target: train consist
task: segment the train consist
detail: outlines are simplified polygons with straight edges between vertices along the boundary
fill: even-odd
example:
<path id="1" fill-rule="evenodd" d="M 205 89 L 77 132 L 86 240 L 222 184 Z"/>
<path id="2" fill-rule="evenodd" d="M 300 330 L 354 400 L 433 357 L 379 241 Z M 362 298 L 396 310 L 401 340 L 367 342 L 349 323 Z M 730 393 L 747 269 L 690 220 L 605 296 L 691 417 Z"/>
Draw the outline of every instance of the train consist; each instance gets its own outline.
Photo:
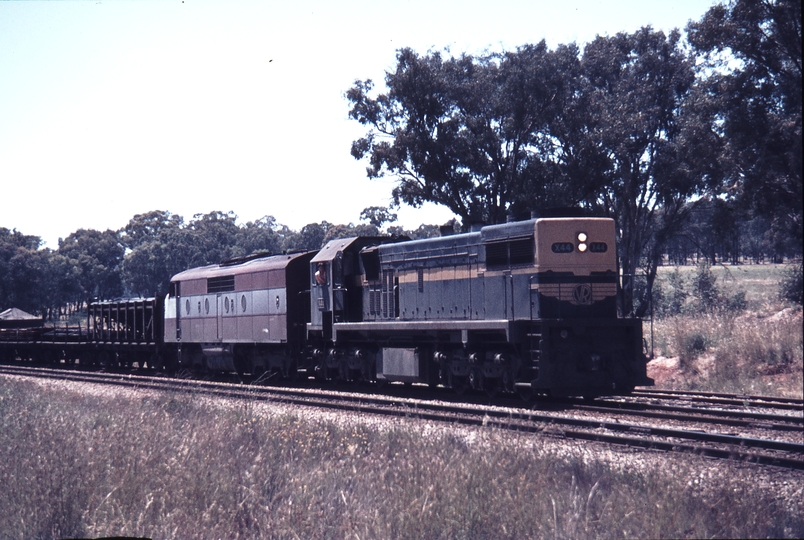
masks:
<path id="1" fill-rule="evenodd" d="M 647 376 L 640 319 L 617 317 L 618 280 L 614 221 L 606 218 L 545 218 L 483 227 L 479 231 L 412 241 L 383 237 L 357 237 L 332 240 L 318 252 L 252 256 L 185 271 L 173 277 L 167 297 L 90 304 L 85 329 L 11 328 L 0 330 L 0 360 L 88 364 L 115 367 L 137 365 L 168 371 L 177 370 L 280 374 L 285 377 L 312 376 L 322 379 L 417 383 L 453 388 L 528 394 L 597 396 L 629 393 L 634 387 L 653 384 Z"/>

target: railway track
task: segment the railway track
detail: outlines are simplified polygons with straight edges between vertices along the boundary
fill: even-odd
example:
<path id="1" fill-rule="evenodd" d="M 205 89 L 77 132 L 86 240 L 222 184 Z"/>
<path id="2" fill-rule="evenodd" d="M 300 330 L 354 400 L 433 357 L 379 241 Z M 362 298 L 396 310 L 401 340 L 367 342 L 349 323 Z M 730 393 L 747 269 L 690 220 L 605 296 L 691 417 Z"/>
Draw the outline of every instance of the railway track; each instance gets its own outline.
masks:
<path id="1" fill-rule="evenodd" d="M 785 398 L 766 396 L 756 396 L 709 392 L 680 391 L 651 389 L 640 389 L 631 394 L 636 397 L 669 399 L 726 406 L 744 406 L 748 407 L 778 409 L 804 412 L 804 400 L 793 398 Z"/>
<path id="2" fill-rule="evenodd" d="M 600 405 L 575 405 L 575 409 L 609 414 L 618 413 L 638 417 L 660 419 L 677 422 L 686 422 L 735 427 L 804 434 L 804 418 L 781 415 L 746 413 L 731 411 L 705 410 L 665 405 L 646 405 L 638 403 L 614 403 L 602 401 Z"/>
<path id="3" fill-rule="evenodd" d="M 631 399 L 600 399 L 593 406 L 582 403 L 574 405 L 579 409 L 616 411 L 637 416 L 672 419 L 681 421 L 698 422 L 731 426 L 763 428 L 777 431 L 804 432 L 804 414 L 789 413 L 787 407 L 783 414 L 757 411 L 749 408 L 740 410 L 711 407 L 698 407 L 649 402 L 635 401 Z"/>
<path id="4" fill-rule="evenodd" d="M 485 426 L 570 440 L 595 441 L 608 444 L 674 452 L 683 452 L 714 458 L 804 470 L 804 445 L 801 440 L 804 429 L 798 416 L 765 414 L 775 419 L 758 422 L 756 418 L 723 417 L 716 411 L 695 409 L 695 414 L 651 409 L 648 405 L 601 400 L 600 404 L 570 403 L 558 410 L 546 410 L 519 406 L 471 403 L 455 403 L 399 396 L 335 391 L 306 387 L 296 388 L 238 384 L 115 373 L 105 373 L 13 366 L 0 366 L 0 374 L 88 382 L 155 390 L 192 392 L 196 394 L 238 399 L 265 400 L 295 405 L 365 414 L 410 417 L 439 422 L 475 426 Z M 734 426 L 752 430 L 771 430 L 786 436 L 770 438 L 718 432 L 713 429 L 701 428 L 712 424 Z M 630 420 L 641 417 L 651 418 L 660 422 L 646 423 Z M 666 425 L 671 422 L 689 424 L 686 428 Z"/>

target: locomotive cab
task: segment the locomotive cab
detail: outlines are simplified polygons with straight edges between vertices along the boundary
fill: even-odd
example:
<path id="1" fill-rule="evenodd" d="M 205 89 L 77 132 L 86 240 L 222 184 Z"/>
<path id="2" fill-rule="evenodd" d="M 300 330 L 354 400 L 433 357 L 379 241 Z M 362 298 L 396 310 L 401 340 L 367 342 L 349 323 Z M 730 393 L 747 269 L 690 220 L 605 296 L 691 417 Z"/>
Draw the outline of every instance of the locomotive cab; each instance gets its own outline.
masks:
<path id="1" fill-rule="evenodd" d="M 332 339 L 332 327 L 333 323 L 356 322 L 362 321 L 363 305 L 362 272 L 359 255 L 362 248 L 388 241 L 390 238 L 370 237 L 353 237 L 333 240 L 327 243 L 310 262 L 311 317 L 308 326 L 308 334 L 318 335 L 326 340 Z"/>

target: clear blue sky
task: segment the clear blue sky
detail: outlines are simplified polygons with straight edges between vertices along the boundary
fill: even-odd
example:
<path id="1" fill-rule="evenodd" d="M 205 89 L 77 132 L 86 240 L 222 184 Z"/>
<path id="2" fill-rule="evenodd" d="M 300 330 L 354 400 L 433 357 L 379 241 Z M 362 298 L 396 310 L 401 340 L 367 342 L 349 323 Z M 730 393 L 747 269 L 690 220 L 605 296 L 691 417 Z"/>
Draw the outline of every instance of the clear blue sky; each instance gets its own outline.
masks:
<path id="1" fill-rule="evenodd" d="M 118 229 L 135 214 L 160 208 L 190 219 L 196 213 L 234 210 L 242 224 L 269 214 L 295 230 L 310 222 L 356 223 L 363 207 L 389 205 L 393 180 L 368 181 L 364 164 L 349 155 L 351 141 L 363 135 L 363 127 L 347 118 L 348 106 L 343 94 L 357 78 L 382 82 L 384 72 L 395 67 L 395 50 L 409 46 L 421 53 L 448 48 L 455 54 L 514 48 L 545 39 L 551 48 L 561 43 L 586 43 L 598 35 L 611 35 L 648 25 L 667 31 L 699 19 L 715 0 L 582 0 L 480 1 L 396 0 L 298 1 L 294 2 L 171 0 L 131 1 L 0 1 L 0 226 L 43 237 L 49 247 L 78 228 Z M 441 223 L 453 217 L 446 209 L 428 207 L 419 210 L 404 208 L 399 212 L 402 225 L 413 228 L 422 223 Z"/>

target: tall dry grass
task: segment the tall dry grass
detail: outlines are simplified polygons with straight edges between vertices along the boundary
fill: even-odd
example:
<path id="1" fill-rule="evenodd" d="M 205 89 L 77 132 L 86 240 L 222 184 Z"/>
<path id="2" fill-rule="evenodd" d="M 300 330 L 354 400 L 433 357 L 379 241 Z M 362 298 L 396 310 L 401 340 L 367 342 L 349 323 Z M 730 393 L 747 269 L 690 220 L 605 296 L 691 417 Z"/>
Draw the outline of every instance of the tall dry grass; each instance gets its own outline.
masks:
<path id="1" fill-rule="evenodd" d="M 602 462 L 584 446 L 555 445 L 555 450 L 544 449 L 544 439 L 504 434 L 489 429 L 457 430 L 402 423 L 378 428 L 358 421 L 337 423 L 293 413 L 267 414 L 265 406 L 242 403 L 229 406 L 212 405 L 189 395 L 154 395 L 148 398 L 91 396 L 52 389 L 17 380 L 0 379 L 0 480 L 0 538 L 47 538 L 125 535 L 173 538 L 546 538 L 801 537 L 804 533 L 804 511 L 777 489 L 727 475 L 713 479 L 681 459 L 670 458 L 660 467 L 638 467 L 635 460 Z"/>
<path id="2" fill-rule="evenodd" d="M 772 395 L 801 398 L 804 393 L 804 341 L 802 337 L 802 312 L 788 307 L 774 316 L 762 317 L 750 312 L 737 317 L 727 313 L 715 313 L 677 316 L 657 321 L 654 329 L 656 354 L 665 357 L 677 357 L 680 373 L 665 385 L 677 389 L 686 389 Z"/>

